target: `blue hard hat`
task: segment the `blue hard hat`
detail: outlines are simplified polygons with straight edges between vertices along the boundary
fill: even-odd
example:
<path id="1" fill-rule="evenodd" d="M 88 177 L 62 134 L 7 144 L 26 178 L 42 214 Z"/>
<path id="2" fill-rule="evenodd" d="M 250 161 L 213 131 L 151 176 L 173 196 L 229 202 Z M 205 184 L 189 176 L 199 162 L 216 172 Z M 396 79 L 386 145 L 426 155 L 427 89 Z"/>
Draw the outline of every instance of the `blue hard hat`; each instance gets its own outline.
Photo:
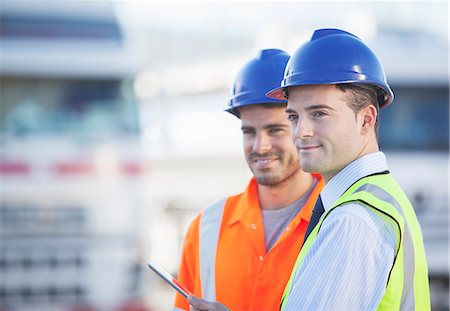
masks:
<path id="1" fill-rule="evenodd" d="M 274 99 L 266 96 L 267 92 L 280 85 L 286 65 L 289 59 L 290 55 L 284 51 L 277 49 L 266 49 L 260 51 L 257 57 L 251 60 L 240 69 L 233 84 L 232 95 L 228 105 L 225 110 L 239 117 L 239 113 L 237 108 L 244 106 L 250 105 L 270 103 L 274 103 L 287 104 L 286 98 Z"/>
<path id="2" fill-rule="evenodd" d="M 284 93 L 284 89 L 292 86 L 326 84 L 342 84 L 346 83 L 363 84 L 375 86 L 378 97 L 378 101 L 380 108 L 384 108 L 392 102 L 394 95 L 387 82 L 385 74 L 381 63 L 374 52 L 360 39 L 354 35 L 345 31 L 337 29 L 320 29 L 315 31 L 311 39 L 296 50 L 286 66 L 284 77 L 279 87 L 274 89 L 267 93 L 267 96 L 278 99 L 285 98 Z"/>

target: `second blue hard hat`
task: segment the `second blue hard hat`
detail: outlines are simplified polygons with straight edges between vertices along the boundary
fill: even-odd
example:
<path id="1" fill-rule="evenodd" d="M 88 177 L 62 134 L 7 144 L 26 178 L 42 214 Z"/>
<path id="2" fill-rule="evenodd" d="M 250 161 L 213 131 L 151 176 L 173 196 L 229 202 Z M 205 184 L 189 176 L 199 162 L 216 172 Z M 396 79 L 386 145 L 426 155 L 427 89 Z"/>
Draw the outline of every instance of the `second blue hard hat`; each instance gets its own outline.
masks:
<path id="1" fill-rule="evenodd" d="M 260 51 L 257 57 L 249 61 L 239 70 L 232 87 L 232 96 L 225 110 L 239 117 L 238 108 L 249 105 L 272 103 L 286 104 L 287 100 L 284 98 L 274 99 L 266 96 L 267 92 L 279 86 L 283 78 L 284 71 L 290 55 L 283 50 L 275 49 L 266 49 Z"/>
<path id="2" fill-rule="evenodd" d="M 376 55 L 364 42 L 354 35 L 348 32 L 337 29 L 320 29 L 315 31 L 311 39 L 294 52 L 286 67 L 283 79 L 280 86 L 267 93 L 267 96 L 277 99 L 285 98 L 284 93 L 284 89 L 292 86 L 326 84 L 340 84 L 349 83 L 373 85 L 377 88 L 378 101 L 380 108 L 384 108 L 392 102 L 394 95 L 387 82 L 384 70 L 381 63 Z"/>

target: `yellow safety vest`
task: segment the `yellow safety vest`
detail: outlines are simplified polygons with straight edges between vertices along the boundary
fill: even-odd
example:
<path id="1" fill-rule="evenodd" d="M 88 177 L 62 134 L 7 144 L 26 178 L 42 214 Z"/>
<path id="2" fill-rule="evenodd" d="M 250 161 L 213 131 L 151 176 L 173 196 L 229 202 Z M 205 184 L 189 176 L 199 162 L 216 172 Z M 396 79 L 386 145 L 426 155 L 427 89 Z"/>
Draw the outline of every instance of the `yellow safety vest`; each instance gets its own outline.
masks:
<path id="1" fill-rule="evenodd" d="M 386 291 L 377 309 L 382 310 L 430 310 L 430 297 L 427 265 L 421 229 L 412 206 L 408 199 L 391 174 L 378 174 L 361 179 L 351 186 L 334 204 L 329 210 L 325 212 L 305 242 L 298 257 L 289 281 L 285 289 L 282 299 L 281 310 L 284 310 L 285 303 L 291 291 L 293 280 L 318 233 L 324 220 L 334 209 L 347 203 L 355 201 L 386 215 L 392 218 L 398 226 L 398 242 L 395 256 L 386 287 Z"/>

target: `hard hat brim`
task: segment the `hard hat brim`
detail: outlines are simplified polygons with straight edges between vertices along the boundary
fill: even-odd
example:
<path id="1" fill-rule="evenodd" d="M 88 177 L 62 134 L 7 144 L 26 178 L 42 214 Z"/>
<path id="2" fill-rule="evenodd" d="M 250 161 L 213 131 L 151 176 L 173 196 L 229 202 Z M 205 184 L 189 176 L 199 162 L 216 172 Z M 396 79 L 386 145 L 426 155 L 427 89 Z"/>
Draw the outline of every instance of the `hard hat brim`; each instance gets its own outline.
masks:
<path id="1" fill-rule="evenodd" d="M 284 95 L 284 90 L 286 87 L 282 86 L 284 87 L 279 87 L 272 90 L 271 90 L 265 94 L 267 97 L 280 100 L 286 101 L 286 97 Z"/>

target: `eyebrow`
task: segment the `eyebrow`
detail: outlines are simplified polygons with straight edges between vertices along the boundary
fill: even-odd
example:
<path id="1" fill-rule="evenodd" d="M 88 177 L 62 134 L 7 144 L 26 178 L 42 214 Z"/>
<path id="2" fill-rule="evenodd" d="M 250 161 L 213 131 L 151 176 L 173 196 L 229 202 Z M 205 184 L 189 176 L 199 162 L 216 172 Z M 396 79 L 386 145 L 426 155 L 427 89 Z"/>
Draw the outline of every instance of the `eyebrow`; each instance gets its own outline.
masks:
<path id="1" fill-rule="evenodd" d="M 272 123 L 274 124 L 269 124 L 265 126 L 264 125 L 264 129 L 277 128 L 286 128 L 290 127 L 289 125 L 278 123 Z M 243 126 L 242 125 L 241 130 L 248 129 L 256 129 L 252 126 Z"/>
<path id="2" fill-rule="evenodd" d="M 316 104 L 318 105 L 312 105 L 305 108 L 305 110 L 310 111 L 318 109 L 325 109 L 334 110 L 331 106 L 320 104 Z M 296 111 L 290 108 L 288 108 L 284 111 L 287 113 L 297 113 Z"/>
<path id="3" fill-rule="evenodd" d="M 305 108 L 305 110 L 309 111 L 319 109 L 324 109 L 335 110 L 330 106 L 322 104 L 318 104 L 316 105 L 312 105 Z"/>
<path id="4" fill-rule="evenodd" d="M 264 127 L 265 128 L 273 128 L 277 127 L 277 128 L 281 127 L 283 128 L 290 127 L 290 125 L 282 124 L 278 124 L 274 123 L 276 124 L 269 124 Z"/>
<path id="5" fill-rule="evenodd" d="M 284 111 L 287 113 L 297 113 L 295 110 L 288 108 Z"/>

